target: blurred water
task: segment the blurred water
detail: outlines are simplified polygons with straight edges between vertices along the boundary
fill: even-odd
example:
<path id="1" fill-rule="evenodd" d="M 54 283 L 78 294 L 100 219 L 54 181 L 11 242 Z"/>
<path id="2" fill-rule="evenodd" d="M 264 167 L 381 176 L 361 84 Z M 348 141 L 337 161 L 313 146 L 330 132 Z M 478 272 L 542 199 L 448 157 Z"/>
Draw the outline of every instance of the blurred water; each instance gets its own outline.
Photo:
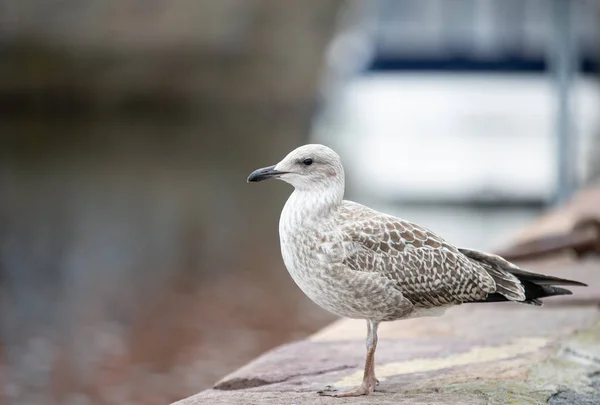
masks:
<path id="1" fill-rule="evenodd" d="M 247 174 L 257 165 L 270 163 L 278 153 L 265 148 L 248 157 L 244 138 L 232 143 L 227 136 L 214 136 L 206 127 L 193 124 L 159 125 L 105 122 L 83 127 L 47 123 L 37 128 L 58 138 L 45 146 L 30 130 L 29 124 L 2 124 L 7 133 L 28 135 L 30 144 L 5 143 L 0 164 L 0 337 L 2 392 L 9 404 L 78 404 L 82 397 L 91 403 L 163 404 L 194 394 L 271 347 L 307 335 L 334 319 L 303 296 L 288 276 L 280 257 L 276 224 L 288 189 L 281 183 L 255 187 L 246 183 Z M 67 132 L 69 137 L 62 146 L 59 137 Z"/>

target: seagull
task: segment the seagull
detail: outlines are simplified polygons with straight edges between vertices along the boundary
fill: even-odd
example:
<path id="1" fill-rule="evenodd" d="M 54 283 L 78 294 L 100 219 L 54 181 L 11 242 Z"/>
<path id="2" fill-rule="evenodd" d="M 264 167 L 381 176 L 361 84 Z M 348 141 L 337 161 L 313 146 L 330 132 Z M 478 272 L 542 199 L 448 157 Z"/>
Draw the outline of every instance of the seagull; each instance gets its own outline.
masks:
<path id="1" fill-rule="evenodd" d="M 425 227 L 375 210 L 355 202 L 344 200 L 345 182 L 344 170 L 339 155 L 330 148 L 319 144 L 307 144 L 295 149 L 276 165 L 257 169 L 249 175 L 247 182 L 258 182 L 269 179 L 279 179 L 292 185 L 294 189 L 282 210 L 279 223 L 280 246 L 284 264 L 295 283 L 311 300 L 326 310 L 341 317 L 367 320 L 366 358 L 362 383 L 359 387 L 343 391 L 330 387 L 317 392 L 322 395 L 346 397 L 372 394 L 379 382 L 375 375 L 375 355 L 378 325 L 382 322 L 426 316 L 439 316 L 449 307 L 465 303 L 480 303 L 506 301 L 542 306 L 541 298 L 573 293 L 556 285 L 587 286 L 579 282 L 526 271 L 499 256 L 475 250 L 456 247 Z"/>

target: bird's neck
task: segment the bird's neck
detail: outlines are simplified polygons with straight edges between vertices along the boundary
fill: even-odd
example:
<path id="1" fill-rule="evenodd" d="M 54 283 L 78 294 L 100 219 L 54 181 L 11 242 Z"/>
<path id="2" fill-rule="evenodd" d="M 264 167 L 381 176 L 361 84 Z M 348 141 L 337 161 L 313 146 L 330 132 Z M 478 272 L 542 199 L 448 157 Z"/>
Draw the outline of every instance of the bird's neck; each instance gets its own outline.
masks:
<path id="1" fill-rule="evenodd" d="M 344 192 L 344 187 L 342 183 L 340 186 L 309 190 L 295 189 L 289 198 L 284 207 L 282 214 L 282 220 L 287 222 L 287 225 L 294 227 L 299 226 L 303 227 L 324 220 L 335 210 L 339 207 L 343 200 Z"/>

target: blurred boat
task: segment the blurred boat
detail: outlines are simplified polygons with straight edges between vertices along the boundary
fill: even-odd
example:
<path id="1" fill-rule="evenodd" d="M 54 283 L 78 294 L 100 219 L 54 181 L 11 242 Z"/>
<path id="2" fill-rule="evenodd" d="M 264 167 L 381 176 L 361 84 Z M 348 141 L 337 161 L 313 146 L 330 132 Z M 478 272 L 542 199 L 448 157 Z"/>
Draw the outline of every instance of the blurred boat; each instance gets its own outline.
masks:
<path id="1" fill-rule="evenodd" d="M 445 13 L 443 2 L 428 0 L 415 7 L 415 2 L 381 0 L 367 5 L 355 3 L 346 10 L 346 19 L 330 45 L 323 108 L 315 123 L 312 140 L 331 144 L 341 151 L 348 170 L 348 186 L 380 199 L 394 201 L 499 203 L 548 202 L 555 193 L 557 169 L 556 104 L 554 83 L 548 69 L 550 16 L 539 1 L 508 2 L 476 1 L 452 1 L 454 8 Z M 572 120 L 577 138 L 578 174 L 584 178 L 588 161 L 585 152 L 600 133 L 600 87 L 596 78 L 600 32 L 592 8 L 597 11 L 599 5 L 585 1 L 576 3 L 574 14 L 580 72 L 572 86 Z"/>

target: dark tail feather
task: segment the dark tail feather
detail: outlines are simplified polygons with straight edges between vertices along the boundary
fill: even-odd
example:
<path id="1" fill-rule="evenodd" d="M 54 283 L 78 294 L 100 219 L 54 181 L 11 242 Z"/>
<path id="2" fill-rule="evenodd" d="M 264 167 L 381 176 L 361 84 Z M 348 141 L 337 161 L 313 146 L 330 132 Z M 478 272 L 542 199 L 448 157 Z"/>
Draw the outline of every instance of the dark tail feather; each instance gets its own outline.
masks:
<path id="1" fill-rule="evenodd" d="M 566 279 L 535 273 L 529 272 L 519 269 L 504 269 L 510 272 L 522 281 L 529 281 L 536 284 L 541 285 L 565 285 L 580 286 L 587 287 L 587 284 L 580 282 L 572 280 Z"/>
<path id="2" fill-rule="evenodd" d="M 489 254 L 477 251 L 465 249 L 458 249 L 464 254 L 473 260 L 481 263 L 485 267 L 489 266 L 509 273 L 516 277 L 525 290 L 525 300 L 519 302 L 539 306 L 543 304 L 540 298 L 562 295 L 573 295 L 570 290 L 555 286 L 559 285 L 588 286 L 586 284 L 576 281 L 526 271 L 496 255 Z M 489 302 L 512 301 L 502 294 L 498 292 L 489 295 L 486 299 L 478 302 Z"/>
<path id="3" fill-rule="evenodd" d="M 567 289 L 555 286 L 535 284 L 535 283 L 528 281 L 520 280 L 525 289 L 525 300 L 518 302 L 538 306 L 544 305 L 540 298 L 563 295 L 572 295 L 571 291 Z M 494 302 L 511 301 L 503 295 L 499 293 L 489 294 L 486 299 L 478 302 Z"/>

